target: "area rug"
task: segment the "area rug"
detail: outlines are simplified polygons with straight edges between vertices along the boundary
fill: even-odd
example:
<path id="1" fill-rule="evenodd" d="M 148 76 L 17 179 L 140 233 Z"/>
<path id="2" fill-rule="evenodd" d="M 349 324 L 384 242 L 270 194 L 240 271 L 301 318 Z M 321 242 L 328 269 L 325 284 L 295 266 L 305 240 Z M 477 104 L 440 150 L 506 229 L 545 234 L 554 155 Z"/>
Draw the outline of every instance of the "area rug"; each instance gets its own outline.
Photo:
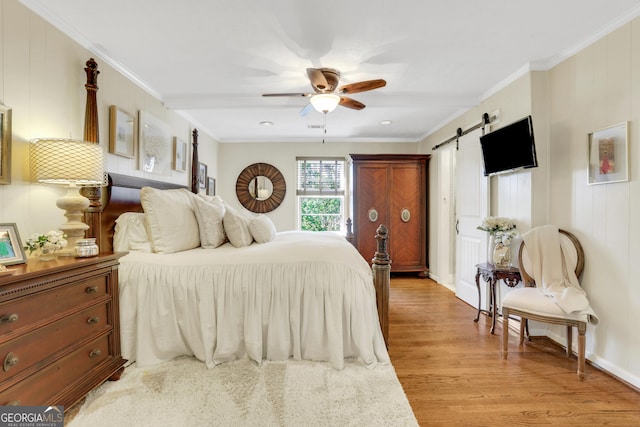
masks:
<path id="1" fill-rule="evenodd" d="M 119 381 L 105 383 L 90 394 L 76 415 L 66 425 L 71 427 L 158 426 L 418 426 L 416 419 L 392 365 L 380 365 L 369 369 L 357 363 L 346 363 L 344 370 L 335 370 L 326 363 L 302 361 L 264 362 L 260 365 L 246 359 L 220 365 L 208 370 L 203 363 L 193 358 L 183 357 L 173 361 L 147 368 L 127 367 Z"/>

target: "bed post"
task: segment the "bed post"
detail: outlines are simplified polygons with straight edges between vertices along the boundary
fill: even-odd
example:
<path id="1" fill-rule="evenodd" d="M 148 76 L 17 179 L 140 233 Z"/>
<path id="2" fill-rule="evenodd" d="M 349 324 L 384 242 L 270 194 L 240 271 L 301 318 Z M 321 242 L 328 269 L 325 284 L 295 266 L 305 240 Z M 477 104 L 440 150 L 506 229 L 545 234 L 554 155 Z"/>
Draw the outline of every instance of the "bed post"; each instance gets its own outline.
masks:
<path id="1" fill-rule="evenodd" d="M 353 244 L 354 235 L 352 231 L 352 222 L 351 218 L 347 218 L 346 223 L 346 240 L 352 244 Z"/>
<path id="2" fill-rule="evenodd" d="M 387 250 L 388 230 L 386 226 L 382 224 L 378 228 L 376 232 L 377 248 L 372 263 L 372 267 L 374 278 L 374 284 L 376 292 L 376 298 L 379 320 L 386 345 L 389 346 L 388 338 L 389 328 L 389 320 L 388 315 L 390 279 L 391 261 Z"/>
<path id="3" fill-rule="evenodd" d="M 86 63 L 85 71 L 87 78 L 85 86 L 87 94 L 84 129 L 84 140 L 88 142 L 93 142 L 99 145 L 98 107 L 97 106 L 96 94 L 98 90 L 97 80 L 99 72 L 98 65 L 94 59 L 90 58 Z M 88 198 L 91 203 L 84 213 L 84 221 L 89 227 L 85 234 L 86 237 L 95 237 L 99 245 L 101 241 L 101 224 L 102 220 L 101 215 L 103 209 L 102 202 L 102 191 L 101 187 L 82 187 L 81 194 Z"/>
<path id="4" fill-rule="evenodd" d="M 198 130 L 193 128 L 192 135 L 192 160 L 191 183 L 191 192 L 197 194 L 198 194 L 199 190 L 199 174 L 198 143 Z"/>

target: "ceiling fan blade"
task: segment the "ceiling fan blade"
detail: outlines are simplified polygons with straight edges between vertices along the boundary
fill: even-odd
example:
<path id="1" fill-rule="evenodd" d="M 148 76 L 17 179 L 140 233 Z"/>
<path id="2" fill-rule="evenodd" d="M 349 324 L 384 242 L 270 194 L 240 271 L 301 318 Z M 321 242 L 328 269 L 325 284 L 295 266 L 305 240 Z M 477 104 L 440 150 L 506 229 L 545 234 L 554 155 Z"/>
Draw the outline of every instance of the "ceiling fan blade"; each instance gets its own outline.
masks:
<path id="1" fill-rule="evenodd" d="M 321 92 L 326 91 L 329 85 L 326 78 L 321 69 L 311 68 L 307 68 L 307 74 L 312 86 L 316 92 Z"/>
<path id="2" fill-rule="evenodd" d="M 349 108 L 357 110 L 360 110 L 366 107 L 364 104 L 358 101 L 348 97 L 341 96 L 340 102 L 339 105 Z"/>
<path id="3" fill-rule="evenodd" d="M 264 94 L 261 96 L 268 97 L 281 97 L 285 96 L 300 97 L 308 97 L 312 95 L 313 94 L 303 93 L 270 93 L 268 94 Z"/>
<path id="4" fill-rule="evenodd" d="M 345 85 L 340 87 L 336 92 L 340 94 L 350 94 L 367 91 L 379 88 L 386 86 L 386 81 L 382 79 L 374 79 L 376 80 L 371 80 L 353 83 Z"/>
<path id="5" fill-rule="evenodd" d="M 309 103 L 299 112 L 300 116 L 304 117 L 310 113 L 314 109 L 312 104 L 310 103 Z"/>

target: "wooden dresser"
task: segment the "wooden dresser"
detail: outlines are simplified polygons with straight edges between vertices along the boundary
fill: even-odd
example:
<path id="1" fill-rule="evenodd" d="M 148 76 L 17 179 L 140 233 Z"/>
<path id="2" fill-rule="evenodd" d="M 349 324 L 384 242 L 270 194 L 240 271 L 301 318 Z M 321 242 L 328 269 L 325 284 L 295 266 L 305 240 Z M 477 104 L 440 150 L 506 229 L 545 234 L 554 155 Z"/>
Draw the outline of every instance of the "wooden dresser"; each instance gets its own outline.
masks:
<path id="1" fill-rule="evenodd" d="M 105 254 L 92 258 L 60 257 L 51 261 L 30 260 L 27 264 L 9 267 L 15 274 L 0 276 L 0 363 L 4 363 L 0 375 L 0 405 L 63 405 L 66 411 L 83 398 L 88 392 L 108 379 L 118 380 L 126 361 L 121 357 L 119 329 L 118 286 L 118 255 Z"/>
<path id="2" fill-rule="evenodd" d="M 353 204 L 352 208 L 353 224 L 353 242 L 363 257 L 369 261 L 376 249 L 374 237 L 379 224 L 386 225 L 389 233 L 388 250 L 391 261 L 391 272 L 416 272 L 422 275 L 427 275 L 428 250 L 427 237 L 428 163 L 429 155 L 380 154 L 351 154 Z"/>

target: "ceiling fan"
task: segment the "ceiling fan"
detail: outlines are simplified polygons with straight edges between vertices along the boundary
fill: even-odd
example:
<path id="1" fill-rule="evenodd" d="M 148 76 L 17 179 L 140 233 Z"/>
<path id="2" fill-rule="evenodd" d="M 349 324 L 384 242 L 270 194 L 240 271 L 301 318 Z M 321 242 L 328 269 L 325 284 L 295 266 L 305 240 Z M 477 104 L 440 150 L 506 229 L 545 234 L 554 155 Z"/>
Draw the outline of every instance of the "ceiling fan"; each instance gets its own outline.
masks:
<path id="1" fill-rule="evenodd" d="M 365 108 L 364 104 L 345 95 L 372 90 L 386 86 L 386 80 L 379 79 L 357 82 L 338 87 L 341 73 L 338 70 L 330 68 L 307 68 L 307 74 L 311 83 L 314 93 L 275 93 L 263 94 L 264 97 L 298 96 L 310 98 L 310 102 L 306 107 L 301 110 L 300 115 L 305 116 L 313 109 L 325 114 L 334 110 L 338 105 L 357 110 Z"/>

